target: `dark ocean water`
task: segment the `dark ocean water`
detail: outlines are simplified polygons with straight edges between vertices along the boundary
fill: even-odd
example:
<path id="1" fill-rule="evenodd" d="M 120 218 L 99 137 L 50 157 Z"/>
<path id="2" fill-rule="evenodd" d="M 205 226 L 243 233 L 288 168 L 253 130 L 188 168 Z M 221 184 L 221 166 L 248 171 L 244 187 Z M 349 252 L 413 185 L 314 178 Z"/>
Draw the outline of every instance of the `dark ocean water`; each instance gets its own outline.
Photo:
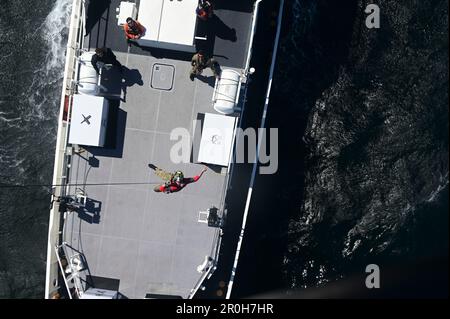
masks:
<path id="1" fill-rule="evenodd" d="M 277 289 L 312 287 L 351 275 L 368 263 L 409 262 L 448 254 L 448 1 L 378 1 L 382 9 L 382 29 L 369 31 L 364 26 L 366 1 L 302 0 L 287 0 L 285 18 L 273 93 L 267 126 L 280 128 L 280 169 L 276 175 L 256 178 L 255 201 L 249 220 L 249 227 L 238 275 L 237 294 L 241 296 Z M 51 184 L 52 172 L 70 0 L 1 0 L 0 25 L 0 182 L 5 183 Z M 49 195 L 46 188 L 21 190 L 0 190 L 0 298 L 42 298 L 44 290 Z"/>
<path id="2" fill-rule="evenodd" d="M 314 72 L 295 98 L 309 103 L 291 104 L 291 108 L 301 107 L 308 120 L 303 138 L 305 158 L 304 181 L 300 208 L 290 216 L 287 249 L 284 262 L 286 280 L 291 288 L 307 287 L 341 278 L 364 269 L 367 264 L 376 263 L 387 268 L 395 264 L 411 267 L 418 263 L 448 256 L 448 1 L 376 1 L 381 9 L 381 27 L 378 31 L 365 27 L 367 1 L 348 1 L 337 4 L 331 1 L 294 1 L 293 7 L 298 16 L 293 20 L 295 36 L 285 43 L 284 52 L 292 55 L 291 47 L 298 43 L 295 66 L 305 66 L 305 59 Z M 282 61 L 279 75 L 284 74 Z M 305 43 L 313 48 L 305 48 Z"/>
<path id="3" fill-rule="evenodd" d="M 279 127 L 279 171 L 273 176 L 258 176 L 234 290 L 236 296 L 242 297 L 260 294 L 282 296 L 288 291 L 299 296 L 336 297 L 336 289 L 319 290 L 315 287 L 339 287 L 347 284 L 347 278 L 364 277 L 367 264 L 378 263 L 382 274 L 399 268 L 417 270 L 414 275 L 403 273 L 396 277 L 409 281 L 440 275 L 440 283 L 434 290 L 409 287 L 391 295 L 400 296 L 448 294 L 448 271 L 443 271 L 448 255 L 448 1 L 376 1 L 381 10 L 381 28 L 370 30 L 365 26 L 365 7 L 372 1 L 286 0 L 282 37 L 267 123 L 269 127 Z M 353 297 L 366 292 L 363 279 L 359 279 Z"/>

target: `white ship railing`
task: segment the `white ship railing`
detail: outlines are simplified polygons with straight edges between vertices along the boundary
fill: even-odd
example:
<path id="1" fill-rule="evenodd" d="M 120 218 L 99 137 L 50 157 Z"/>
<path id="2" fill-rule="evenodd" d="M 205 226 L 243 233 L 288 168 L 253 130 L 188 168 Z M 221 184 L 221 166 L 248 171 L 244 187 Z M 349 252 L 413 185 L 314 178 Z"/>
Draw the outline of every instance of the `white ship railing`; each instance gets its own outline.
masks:
<path id="1" fill-rule="evenodd" d="M 256 31 L 257 21 L 259 10 L 259 6 L 262 0 L 257 0 L 254 6 L 254 10 L 252 20 L 252 24 L 250 36 L 249 45 L 249 49 L 248 49 L 246 61 L 245 68 L 247 74 L 250 68 L 251 57 L 252 59 L 253 47 L 254 38 Z"/>
<path id="2" fill-rule="evenodd" d="M 66 190 L 64 186 L 59 186 L 66 184 L 67 180 L 68 157 L 67 140 L 68 136 L 70 115 L 72 104 L 71 98 L 72 92 L 72 82 L 76 75 L 77 69 L 77 56 L 78 50 L 82 48 L 85 28 L 85 0 L 73 0 L 68 39 L 66 51 L 65 69 L 63 81 L 63 87 L 60 106 L 57 137 L 55 155 L 55 161 L 52 185 L 58 185 L 53 187 L 52 192 L 53 193 L 52 200 L 53 206 L 50 212 L 49 228 L 47 250 L 46 276 L 45 289 L 45 298 L 51 298 L 57 295 L 60 288 L 59 282 L 58 263 L 58 253 L 55 248 L 59 243 L 61 215 L 58 199 L 65 195 Z"/>
<path id="3" fill-rule="evenodd" d="M 257 152 L 255 156 L 251 178 L 249 186 L 242 224 L 241 230 L 236 250 L 230 278 L 226 295 L 226 299 L 230 299 L 239 258 L 242 244 L 244 237 L 248 215 L 253 189 L 255 179 L 259 161 L 259 155 L 262 143 L 263 133 L 258 136 Z M 265 128 L 266 119 L 270 98 L 273 77 L 276 63 L 278 46 L 280 38 L 284 5 L 284 0 L 280 0 L 279 14 L 278 19 L 277 31 L 273 49 L 273 52 L 268 84 L 263 112 L 260 125 L 261 129 Z M 257 1 L 261 3 L 261 0 Z"/>

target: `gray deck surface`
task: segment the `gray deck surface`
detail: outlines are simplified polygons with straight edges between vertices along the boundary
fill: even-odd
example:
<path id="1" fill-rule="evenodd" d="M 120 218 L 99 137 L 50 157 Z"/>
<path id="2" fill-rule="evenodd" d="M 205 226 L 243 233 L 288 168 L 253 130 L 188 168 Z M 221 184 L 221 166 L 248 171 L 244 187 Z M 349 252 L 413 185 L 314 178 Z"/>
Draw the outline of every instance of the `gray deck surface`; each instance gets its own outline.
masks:
<path id="1" fill-rule="evenodd" d="M 129 298 L 144 298 L 147 294 L 187 297 L 201 276 L 196 269 L 204 260 L 205 256 L 213 255 L 219 230 L 198 221 L 198 211 L 204 211 L 213 206 L 219 207 L 225 190 L 225 176 L 218 170 L 209 169 L 198 182 L 189 185 L 179 193 L 169 194 L 155 193 L 152 185 L 120 185 L 84 186 L 84 184 L 94 184 L 163 182 L 146 166 L 150 163 L 169 171 L 182 170 L 187 178 L 196 175 L 202 170 L 202 165 L 192 163 L 176 164 L 170 161 L 170 150 L 175 141 L 170 141 L 170 132 L 175 128 L 184 127 L 194 136 L 194 121 L 203 113 L 215 113 L 211 102 L 215 80 L 210 69 L 205 70 L 202 77 L 193 82 L 189 80 L 191 54 L 137 47 L 127 45 L 121 28 L 116 25 L 115 8 L 119 6 L 119 0 L 87 1 L 87 34 L 84 47 L 91 50 L 104 46 L 111 48 L 125 68 L 121 76 L 117 69 L 104 70 L 102 84 L 107 88 L 110 101 L 110 112 L 106 148 L 85 147 L 85 152 L 73 155 L 69 177 L 69 184 L 79 184 L 70 188 L 69 193 L 74 193 L 77 187 L 84 189 L 89 199 L 86 209 L 69 214 L 65 227 L 65 241 L 76 250 L 84 254 L 88 268 L 88 275 L 119 280 L 119 292 Z M 223 67 L 239 69 L 244 66 L 250 32 L 253 1 L 221 1 L 217 0 L 215 28 L 199 25 L 198 33 L 210 32 L 208 44 Z M 151 87 L 152 70 L 155 63 L 173 66 L 175 70 L 173 86 L 170 90 L 159 90 Z M 168 88 L 167 83 L 160 83 L 164 88 Z"/>
<path id="2" fill-rule="evenodd" d="M 206 42 L 201 40 L 197 41 L 197 49 L 202 49 L 209 55 L 213 55 L 219 63 L 223 66 L 235 68 L 240 68 L 244 67 L 246 55 L 248 48 L 251 29 L 253 5 L 254 0 L 215 0 L 215 14 L 214 19 L 206 23 L 199 20 L 197 28 L 197 36 L 206 36 L 208 40 Z M 93 48 L 106 46 L 117 52 L 128 52 L 140 55 L 165 56 L 163 57 L 172 56 L 175 52 L 150 48 L 139 47 L 133 44 L 130 52 L 128 48 L 122 28 L 117 26 L 116 9 L 120 4 L 121 0 L 86 0 L 87 18 L 86 24 L 87 34 L 85 42 L 88 47 Z M 189 60 L 192 54 L 179 54 L 175 59 Z M 138 5 L 140 1 L 135 1 Z"/>
<path id="3" fill-rule="evenodd" d="M 195 270 L 203 261 L 206 255 L 211 255 L 218 230 L 198 222 L 198 212 L 214 206 L 219 206 L 224 188 L 225 176 L 211 169 L 197 182 L 189 185 L 179 193 L 169 194 L 155 193 L 152 185 L 86 186 L 85 190 L 90 200 L 86 211 L 72 212 L 66 224 L 66 241 L 74 248 L 84 253 L 91 275 L 121 280 L 119 292 L 130 298 L 143 298 L 147 293 L 187 297 L 201 275 Z M 187 128 L 193 135 L 193 122 L 199 113 L 214 112 L 211 101 L 213 89 L 209 84 L 198 80 L 191 82 L 188 77 L 190 66 L 188 62 L 163 59 L 124 53 L 116 53 L 118 59 L 129 69 L 123 74 L 130 74 L 134 77 L 128 84 L 125 102 L 120 102 L 118 122 L 122 122 L 124 133 L 120 133 L 121 128 L 113 128 L 118 131 L 114 149 L 86 148 L 90 150 L 73 157 L 69 182 L 78 184 L 117 183 L 160 182 L 159 178 L 147 167 L 148 162 L 170 171 L 182 170 L 186 176 L 194 176 L 201 171 L 202 165 L 190 163 L 184 164 L 175 164 L 171 162 L 169 153 L 174 141 L 170 141 L 170 130 L 179 127 Z M 175 66 L 174 88 L 170 91 L 157 90 L 150 87 L 151 71 L 154 63 L 162 63 Z M 205 70 L 204 75 L 210 75 L 211 70 Z"/>

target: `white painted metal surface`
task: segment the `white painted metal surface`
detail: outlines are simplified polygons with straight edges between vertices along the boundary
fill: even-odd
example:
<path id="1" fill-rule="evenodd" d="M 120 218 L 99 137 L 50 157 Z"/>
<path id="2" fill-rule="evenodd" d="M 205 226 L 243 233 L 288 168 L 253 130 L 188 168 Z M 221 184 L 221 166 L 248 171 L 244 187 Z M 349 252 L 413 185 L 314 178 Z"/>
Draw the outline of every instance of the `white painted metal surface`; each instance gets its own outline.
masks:
<path id="1" fill-rule="evenodd" d="M 162 42 L 172 43 L 182 45 L 193 45 L 194 41 L 197 18 L 196 13 L 196 9 L 198 4 L 198 0 L 182 0 L 180 1 L 164 0 L 164 5 L 161 20 L 161 27 L 159 37 L 159 41 Z"/>
<path id="2" fill-rule="evenodd" d="M 84 292 L 80 299 L 117 299 L 118 292 L 104 289 L 92 288 L 90 288 Z"/>
<path id="3" fill-rule="evenodd" d="M 78 87 L 78 92 L 84 94 L 92 95 L 96 95 L 100 92 L 99 80 L 99 76 L 93 66 L 91 62 L 92 57 L 96 52 L 84 52 L 79 59 L 80 66 L 79 67 L 79 74 L 77 83 Z"/>
<path id="4" fill-rule="evenodd" d="M 239 99 L 239 93 L 241 85 L 241 77 L 239 73 L 233 70 L 229 69 L 224 69 L 221 75 L 220 80 L 216 82 L 213 98 L 214 105 L 214 109 L 218 112 L 222 114 L 232 114 L 234 111 Z"/>
<path id="5" fill-rule="evenodd" d="M 108 101 L 102 97 L 77 94 L 73 96 L 73 106 L 70 130 L 69 139 L 69 143 L 78 145 L 99 146 L 104 146 L 106 134 L 108 110 Z"/>
<path id="6" fill-rule="evenodd" d="M 169 49 L 179 49 L 185 51 L 189 51 L 194 45 L 197 18 L 195 10 L 198 4 L 198 0 L 141 0 L 138 12 L 138 20 L 146 29 L 146 33 L 142 38 L 138 40 L 138 43 L 144 46 L 159 47 Z"/>
<path id="7" fill-rule="evenodd" d="M 201 140 L 200 144 L 198 160 L 199 162 L 223 166 L 228 166 L 230 155 L 232 148 L 235 127 L 236 119 L 235 117 L 206 113 L 204 120 Z"/>
<path id="8" fill-rule="evenodd" d="M 135 3 L 122 1 L 123 2 L 120 2 L 118 18 L 118 26 L 121 26 L 126 23 L 126 19 L 129 17 L 136 19 L 137 17 L 137 10 L 136 5 Z"/>
<path id="9" fill-rule="evenodd" d="M 145 35 L 138 41 L 145 43 L 145 41 L 158 41 L 159 37 L 161 23 L 161 19 L 164 2 L 164 0 L 141 0 L 139 5 L 138 16 L 137 20 L 144 26 L 146 30 Z"/>

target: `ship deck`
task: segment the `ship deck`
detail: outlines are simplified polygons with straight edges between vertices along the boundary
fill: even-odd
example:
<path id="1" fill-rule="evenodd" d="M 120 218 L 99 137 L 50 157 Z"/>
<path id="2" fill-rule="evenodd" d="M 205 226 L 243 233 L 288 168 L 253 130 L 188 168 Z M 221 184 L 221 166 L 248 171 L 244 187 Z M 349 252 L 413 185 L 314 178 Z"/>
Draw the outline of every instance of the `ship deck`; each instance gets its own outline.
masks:
<path id="1" fill-rule="evenodd" d="M 215 256 L 220 229 L 198 222 L 198 213 L 213 206 L 221 208 L 227 189 L 227 179 L 226 170 L 212 166 L 197 183 L 190 184 L 180 192 L 171 194 L 154 193 L 154 183 L 163 183 L 147 165 L 151 163 L 168 171 L 180 170 L 190 177 L 198 174 L 204 166 L 191 159 L 190 163 L 174 164 L 170 158 L 170 150 L 176 141 L 170 141 L 170 134 L 174 128 L 186 128 L 193 138 L 197 127 L 193 122 L 203 113 L 216 113 L 211 105 L 215 79 L 210 70 L 205 70 L 203 78 L 189 81 L 190 56 L 185 53 L 150 49 L 127 44 L 121 28 L 116 25 L 115 8 L 119 6 L 119 1 L 88 1 L 85 46 L 89 50 L 104 46 L 111 48 L 125 68 L 123 74 L 113 69 L 103 74 L 103 83 L 111 94 L 107 141 L 106 148 L 81 147 L 80 152 L 73 152 L 68 179 L 70 194 L 82 188 L 88 198 L 86 208 L 68 214 L 64 230 L 64 241 L 75 251 L 81 252 L 85 258 L 89 284 L 98 287 L 107 279 L 117 282 L 119 292 L 127 298 L 143 298 L 147 295 L 187 297 L 202 275 L 196 270 L 207 256 Z M 252 19 L 253 1 L 216 1 L 216 15 L 220 21 L 217 25 L 217 30 L 210 30 L 206 47 L 224 67 L 242 70 L 247 53 Z M 155 63 L 172 66 L 175 70 L 172 89 L 168 90 L 152 88 L 152 71 Z M 236 29 L 236 39 L 227 38 L 227 31 Z"/>

